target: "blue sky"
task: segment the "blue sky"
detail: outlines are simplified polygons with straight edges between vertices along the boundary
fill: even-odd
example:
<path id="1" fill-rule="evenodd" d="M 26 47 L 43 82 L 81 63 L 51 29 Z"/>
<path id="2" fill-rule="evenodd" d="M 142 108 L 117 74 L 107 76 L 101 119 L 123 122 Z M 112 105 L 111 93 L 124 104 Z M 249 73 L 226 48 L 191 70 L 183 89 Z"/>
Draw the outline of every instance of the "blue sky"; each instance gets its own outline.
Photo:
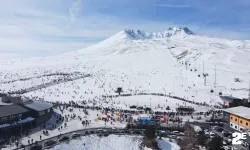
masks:
<path id="1" fill-rule="evenodd" d="M 192 31 L 198 34 L 212 36 L 222 37 L 234 39 L 250 39 L 250 0 L 17 0 L 0 1 L 0 53 L 11 53 L 26 56 L 43 56 L 54 55 L 70 51 L 81 49 L 96 43 L 124 29 L 139 29 L 147 31 L 162 31 L 166 30 L 171 26 L 186 26 Z"/>

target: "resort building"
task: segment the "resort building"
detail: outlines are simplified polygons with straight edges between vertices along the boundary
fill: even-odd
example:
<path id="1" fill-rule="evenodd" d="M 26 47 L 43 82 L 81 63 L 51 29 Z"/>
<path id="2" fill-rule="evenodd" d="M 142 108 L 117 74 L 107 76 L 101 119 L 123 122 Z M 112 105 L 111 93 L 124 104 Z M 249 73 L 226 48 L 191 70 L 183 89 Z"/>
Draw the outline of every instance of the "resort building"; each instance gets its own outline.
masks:
<path id="1" fill-rule="evenodd" d="M 250 129 L 250 108 L 242 106 L 237 106 L 239 107 L 234 107 L 226 109 L 223 110 L 224 127 L 229 128 L 231 128 L 238 131 L 242 131 L 241 132 L 247 129 Z"/>

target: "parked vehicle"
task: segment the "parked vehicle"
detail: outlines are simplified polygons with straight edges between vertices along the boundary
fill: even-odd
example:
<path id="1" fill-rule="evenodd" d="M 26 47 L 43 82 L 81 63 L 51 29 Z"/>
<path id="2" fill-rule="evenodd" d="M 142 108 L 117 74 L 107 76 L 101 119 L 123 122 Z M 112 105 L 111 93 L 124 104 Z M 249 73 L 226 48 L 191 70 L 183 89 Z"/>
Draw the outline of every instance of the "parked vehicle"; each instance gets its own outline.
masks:
<path id="1" fill-rule="evenodd" d="M 28 150 L 42 150 L 42 146 L 41 145 L 37 145 L 32 147 Z"/>
<path id="2" fill-rule="evenodd" d="M 217 132 L 222 132 L 223 130 L 224 129 L 219 127 L 217 128 L 216 129 Z"/>
<path id="3" fill-rule="evenodd" d="M 73 133 L 71 137 L 72 137 L 72 139 L 80 137 L 82 135 L 79 133 Z"/>
<path id="4" fill-rule="evenodd" d="M 51 140 L 45 142 L 45 147 L 49 147 L 53 146 L 58 142 Z"/>
<path id="5" fill-rule="evenodd" d="M 232 144 L 232 140 L 230 139 L 228 139 L 227 142 L 228 145 L 231 145 Z"/>
<path id="6" fill-rule="evenodd" d="M 228 132 L 223 132 L 223 136 L 225 137 L 229 137 L 231 134 Z"/>
<path id="7" fill-rule="evenodd" d="M 249 145 L 247 142 L 243 141 L 242 140 L 242 144 L 244 147 L 248 147 Z"/>
<path id="8" fill-rule="evenodd" d="M 210 138 L 214 138 L 215 137 L 215 133 L 214 132 L 210 132 L 209 136 L 210 134 Z"/>
<path id="9" fill-rule="evenodd" d="M 179 131 L 173 131 L 173 133 L 179 133 Z"/>
<path id="10" fill-rule="evenodd" d="M 59 138 L 59 142 L 62 142 L 70 140 L 69 139 L 69 137 L 66 136 L 62 137 L 60 140 Z"/>

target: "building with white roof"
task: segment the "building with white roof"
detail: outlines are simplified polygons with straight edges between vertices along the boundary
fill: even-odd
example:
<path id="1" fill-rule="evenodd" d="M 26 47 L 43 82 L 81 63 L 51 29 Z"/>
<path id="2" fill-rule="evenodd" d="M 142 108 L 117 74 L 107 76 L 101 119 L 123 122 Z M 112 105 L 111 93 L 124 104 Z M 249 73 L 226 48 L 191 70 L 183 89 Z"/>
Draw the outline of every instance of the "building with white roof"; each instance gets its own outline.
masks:
<path id="1" fill-rule="evenodd" d="M 226 126 L 232 128 L 236 130 L 241 131 L 248 129 L 250 129 L 250 108 L 242 106 L 237 106 L 239 107 L 234 107 L 222 110 L 225 112 L 223 112 L 224 126 Z"/>

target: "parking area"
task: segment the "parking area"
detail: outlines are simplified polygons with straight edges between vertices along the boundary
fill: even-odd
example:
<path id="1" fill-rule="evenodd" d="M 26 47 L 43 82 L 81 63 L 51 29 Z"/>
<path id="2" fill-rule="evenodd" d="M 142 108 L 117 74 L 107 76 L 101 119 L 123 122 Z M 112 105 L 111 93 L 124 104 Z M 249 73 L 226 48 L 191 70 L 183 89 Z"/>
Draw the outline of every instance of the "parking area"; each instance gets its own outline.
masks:
<path id="1" fill-rule="evenodd" d="M 209 126 L 209 128 L 203 128 L 204 134 L 205 132 L 206 138 L 207 136 L 210 140 L 216 136 L 218 136 L 222 138 L 223 138 L 223 146 L 225 150 L 249 150 L 249 145 L 246 141 L 242 141 L 242 144 L 240 145 L 232 145 L 232 137 L 233 139 L 232 134 L 234 132 L 226 130 L 222 127 L 216 126 Z"/>

